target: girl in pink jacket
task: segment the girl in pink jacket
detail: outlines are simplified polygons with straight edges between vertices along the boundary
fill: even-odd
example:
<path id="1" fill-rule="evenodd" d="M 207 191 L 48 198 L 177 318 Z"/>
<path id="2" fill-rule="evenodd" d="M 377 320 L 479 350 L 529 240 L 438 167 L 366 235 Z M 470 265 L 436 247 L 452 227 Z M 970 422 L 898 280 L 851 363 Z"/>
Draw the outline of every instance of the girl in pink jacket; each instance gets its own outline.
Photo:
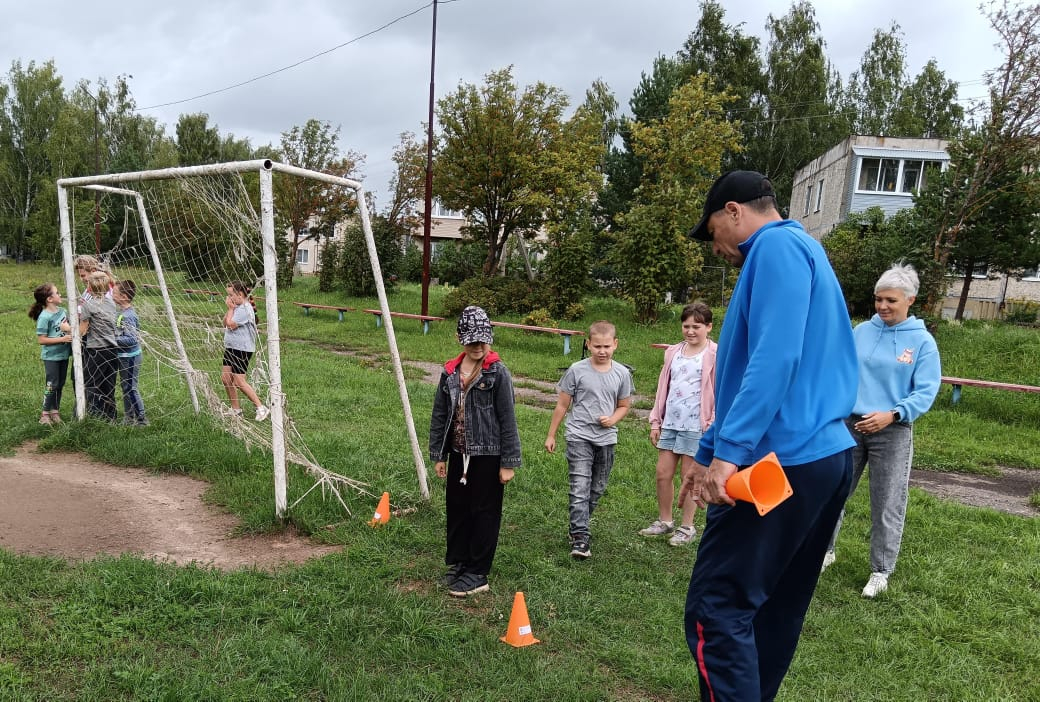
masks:
<path id="1" fill-rule="evenodd" d="M 714 420 L 714 387 L 717 344 L 708 338 L 712 325 L 712 309 L 701 301 L 684 306 L 681 316 L 684 341 L 667 348 L 659 378 L 654 406 L 649 419 L 651 425 L 650 440 L 659 450 L 656 468 L 656 489 L 659 513 L 658 518 L 638 533 L 645 536 L 671 535 L 669 542 L 673 547 L 689 544 L 695 536 L 694 520 L 696 505 L 689 499 L 682 509 L 681 525 L 676 529 L 673 519 L 673 483 L 678 463 L 682 461 L 681 475 L 684 479 L 691 469 L 701 436 Z"/>

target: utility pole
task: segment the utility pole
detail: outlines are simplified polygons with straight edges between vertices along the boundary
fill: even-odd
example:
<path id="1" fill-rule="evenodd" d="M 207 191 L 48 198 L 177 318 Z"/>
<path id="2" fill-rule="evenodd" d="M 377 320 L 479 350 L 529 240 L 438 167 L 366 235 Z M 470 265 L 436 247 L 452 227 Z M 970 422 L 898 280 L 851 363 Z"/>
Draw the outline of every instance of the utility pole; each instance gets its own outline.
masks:
<path id="1" fill-rule="evenodd" d="M 439 0 L 433 0 L 433 11 L 430 74 L 430 81 L 427 136 L 427 152 L 425 180 L 423 239 L 421 314 L 428 315 L 431 254 L 431 224 L 433 168 L 432 161 L 433 153 L 434 87 L 437 7 Z"/>

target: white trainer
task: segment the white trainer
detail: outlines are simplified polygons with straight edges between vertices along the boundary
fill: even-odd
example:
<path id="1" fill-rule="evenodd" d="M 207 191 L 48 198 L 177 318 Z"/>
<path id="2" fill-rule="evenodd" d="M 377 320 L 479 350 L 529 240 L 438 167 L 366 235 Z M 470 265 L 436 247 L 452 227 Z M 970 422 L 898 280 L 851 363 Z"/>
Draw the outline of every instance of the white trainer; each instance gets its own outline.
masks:
<path id="1" fill-rule="evenodd" d="M 696 529 L 692 526 L 686 526 L 684 525 L 675 530 L 668 543 L 673 546 L 683 546 L 692 542 L 696 534 Z"/>
<path id="2" fill-rule="evenodd" d="M 657 519 L 644 529 L 639 530 L 639 534 L 645 536 L 655 536 L 671 534 L 675 529 L 674 522 L 668 522 L 658 519 Z"/>
<path id="3" fill-rule="evenodd" d="M 887 590 L 888 584 L 888 575 L 884 573 L 873 572 L 862 592 L 862 596 L 868 598 L 873 598 Z"/>
<path id="4" fill-rule="evenodd" d="M 825 554 L 824 559 L 823 559 L 820 572 L 822 573 L 831 565 L 836 561 L 836 555 L 834 551 L 828 550 Z"/>
<path id="5" fill-rule="evenodd" d="M 256 409 L 255 421 L 262 421 L 268 418 L 270 414 L 270 409 L 262 405 Z"/>

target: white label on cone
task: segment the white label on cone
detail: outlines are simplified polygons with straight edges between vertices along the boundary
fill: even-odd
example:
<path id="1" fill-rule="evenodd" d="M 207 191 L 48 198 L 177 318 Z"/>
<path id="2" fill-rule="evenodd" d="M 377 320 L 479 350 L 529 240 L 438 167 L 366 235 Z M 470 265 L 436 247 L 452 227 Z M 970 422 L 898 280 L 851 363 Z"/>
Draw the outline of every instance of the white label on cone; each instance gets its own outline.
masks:
<path id="1" fill-rule="evenodd" d="M 518 627 L 518 633 L 522 636 L 531 634 L 532 630 L 530 625 L 525 625 L 527 626 L 522 626 Z"/>
<path id="2" fill-rule="evenodd" d="M 381 518 L 381 516 L 380 512 L 376 511 L 373 518 L 377 520 Z"/>

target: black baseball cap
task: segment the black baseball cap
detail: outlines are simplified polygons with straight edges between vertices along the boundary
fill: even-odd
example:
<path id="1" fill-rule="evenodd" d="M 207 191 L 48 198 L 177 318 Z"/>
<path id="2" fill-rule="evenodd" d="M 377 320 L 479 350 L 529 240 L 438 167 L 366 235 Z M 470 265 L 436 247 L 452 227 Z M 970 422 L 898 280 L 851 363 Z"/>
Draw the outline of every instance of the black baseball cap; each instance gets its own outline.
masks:
<path id="1" fill-rule="evenodd" d="M 708 231 L 707 224 L 710 216 L 723 208 L 727 202 L 744 203 L 767 196 L 775 197 L 773 186 L 767 177 L 755 171 L 735 170 L 721 175 L 713 184 L 707 194 L 702 217 L 698 224 L 688 232 L 689 237 L 704 241 L 711 241 L 712 237 Z"/>

